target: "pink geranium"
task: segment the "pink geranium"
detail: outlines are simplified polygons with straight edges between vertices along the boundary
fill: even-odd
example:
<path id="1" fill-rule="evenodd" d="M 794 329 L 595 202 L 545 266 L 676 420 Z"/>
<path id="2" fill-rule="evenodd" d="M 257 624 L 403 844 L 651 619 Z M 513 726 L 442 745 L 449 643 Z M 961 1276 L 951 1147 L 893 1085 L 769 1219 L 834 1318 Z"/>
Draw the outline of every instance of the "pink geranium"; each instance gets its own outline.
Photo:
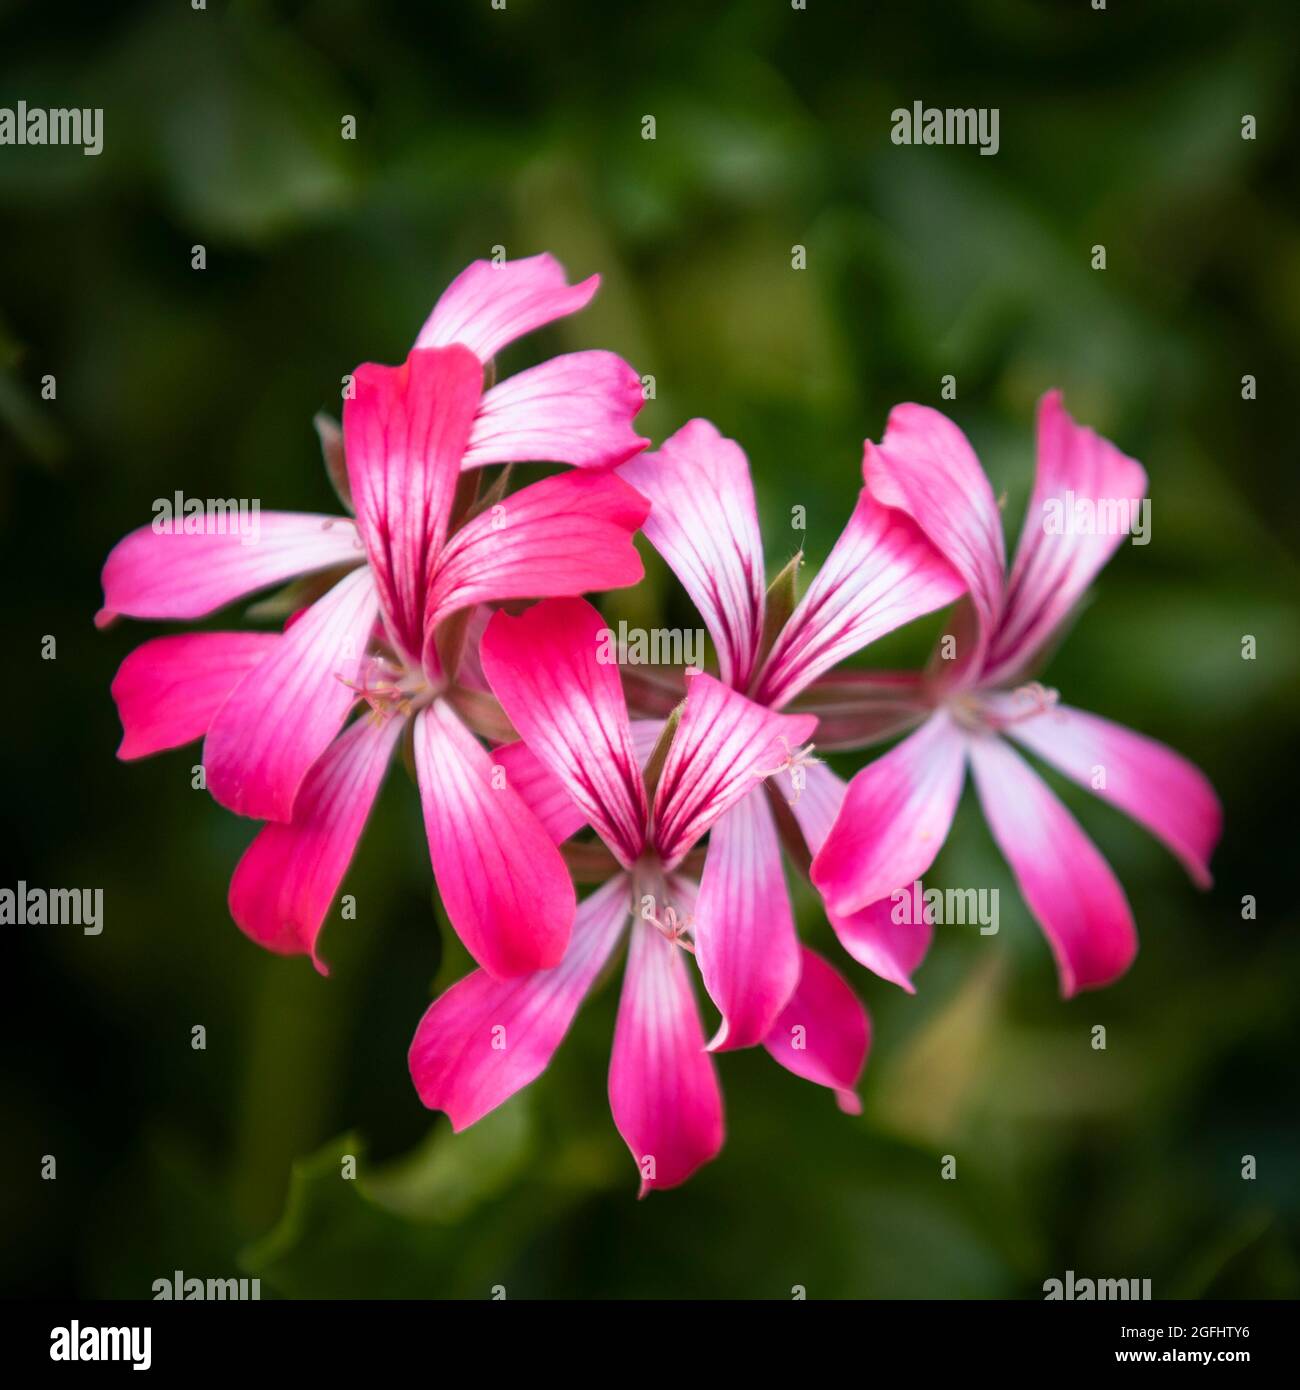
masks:
<path id="1" fill-rule="evenodd" d="M 793 577 L 767 596 L 763 550 L 748 462 L 742 449 L 704 420 L 693 420 L 654 453 L 640 455 L 618 471 L 653 503 L 643 531 L 675 573 L 710 629 L 722 682 L 772 711 L 791 707 L 817 713 L 819 749 L 856 749 L 876 740 L 909 711 L 891 704 L 896 683 L 906 692 L 908 679 L 888 674 L 832 671 L 835 666 L 889 632 L 956 599 L 965 585 L 909 516 L 862 489 L 846 526 L 801 600 L 792 605 Z M 834 772 L 791 743 L 772 768 L 789 775 L 744 799 L 715 825 L 696 918 L 696 949 L 704 983 L 725 1021 L 715 1047 L 745 1047 L 763 1041 L 798 985 L 802 957 L 782 867 L 781 832 L 796 861 L 805 871 L 837 815 L 846 785 Z M 897 925 L 887 902 L 859 904 L 852 912 L 827 911 L 832 926 L 848 954 L 880 975 L 911 991 L 910 975 L 928 948 L 932 929 L 926 921 Z M 744 874 L 756 878 L 761 912 L 743 913 L 728 898 L 728 886 Z M 657 691 L 640 680 L 636 691 L 653 699 Z"/>
<path id="2" fill-rule="evenodd" d="M 487 617 L 483 604 L 633 584 L 643 573 L 631 537 L 646 515 L 646 502 L 608 470 L 645 446 L 631 426 L 643 398 L 635 372 L 613 353 L 585 352 L 554 358 L 484 391 L 485 366 L 512 339 L 585 306 L 599 284 L 596 276 L 573 287 L 552 257 L 495 264 L 476 262 L 440 298 L 403 366 L 362 365 L 344 409 L 343 446 L 356 519 L 263 511 L 255 544 L 235 533 L 135 530 L 116 546 L 104 567 L 102 625 L 119 615 L 153 619 L 198 619 L 258 589 L 308 573 L 322 576 L 315 599 L 280 633 L 207 633 L 157 638 L 128 655 L 112 686 L 125 730 L 119 756 L 138 757 L 203 737 L 207 788 L 230 810 L 270 822 L 249 847 L 230 884 L 231 913 L 249 936 L 275 951 L 312 954 L 325 915 L 340 885 L 399 737 L 409 730 L 435 876 L 449 917 L 474 957 L 496 975 L 511 975 L 555 964 L 565 951 L 574 912 L 573 884 L 553 842 L 517 792 L 493 786 L 493 763 L 472 729 L 501 734 L 465 639 Z M 481 466 L 518 460 L 559 461 L 579 469 L 476 504 Z M 360 700 L 370 711 L 342 729 Z"/>
<path id="3" fill-rule="evenodd" d="M 1013 741 L 1130 815 L 1165 843 L 1203 888 L 1209 881 L 1208 861 L 1222 830 L 1221 806 L 1205 776 L 1179 755 L 1145 736 L 1058 702 L 1055 692 L 1025 680 L 1128 528 L 1094 521 L 1130 517 L 1147 490 L 1142 466 L 1066 414 L 1057 391 L 1039 404 L 1036 482 L 1013 566 L 1007 577 L 999 510 L 976 456 L 959 428 L 934 409 L 908 404 L 893 410 L 881 445 L 867 444 L 863 464 L 867 493 L 910 516 L 960 574 L 970 593 L 932 666 L 907 697 L 916 731 L 852 779 L 838 819 L 813 863 L 812 876 L 835 912 L 851 913 L 910 883 L 929 868 L 948 834 L 969 762 L 986 819 L 1054 953 L 1064 995 L 1110 983 L 1129 967 L 1138 943 L 1129 904 L 1111 868 L 1059 800 L 1013 749 Z"/>
<path id="4" fill-rule="evenodd" d="M 608 1080 L 612 1115 L 640 1170 L 643 1190 L 673 1187 L 717 1154 L 723 1139 L 722 1101 L 712 1058 L 707 1050 L 682 947 L 703 947 L 706 921 L 743 922 L 743 937 L 723 941 L 722 952 L 762 952 L 752 933 L 766 917 L 781 862 L 749 859 L 734 848 L 719 851 L 718 828 L 742 806 L 763 804 L 748 794 L 789 747 L 809 738 L 816 718 L 777 714 L 703 673 L 692 676 L 680 715 L 665 731 L 643 774 L 617 666 L 598 659 L 605 620 L 579 598 L 541 602 L 517 618 L 499 612 L 489 623 L 480 648 L 486 676 L 529 753 L 571 800 L 569 815 L 554 807 L 549 821 L 558 839 L 589 822 L 607 850 L 608 879 L 578 907 L 570 948 L 558 966 L 521 979 L 498 980 L 479 969 L 457 983 L 431 1005 L 418 1028 L 410 1052 L 411 1074 L 424 1104 L 447 1112 L 456 1131 L 473 1123 L 543 1072 L 588 991 L 625 935 L 629 949 Z M 845 1109 L 858 1109 L 854 1088 L 870 1042 L 867 1018 L 852 991 L 831 966 L 805 947 L 796 984 L 764 1040 L 770 1053 L 793 1073 L 833 1089 Z M 697 886 L 697 843 L 713 827 L 704 873 L 708 894 Z"/>

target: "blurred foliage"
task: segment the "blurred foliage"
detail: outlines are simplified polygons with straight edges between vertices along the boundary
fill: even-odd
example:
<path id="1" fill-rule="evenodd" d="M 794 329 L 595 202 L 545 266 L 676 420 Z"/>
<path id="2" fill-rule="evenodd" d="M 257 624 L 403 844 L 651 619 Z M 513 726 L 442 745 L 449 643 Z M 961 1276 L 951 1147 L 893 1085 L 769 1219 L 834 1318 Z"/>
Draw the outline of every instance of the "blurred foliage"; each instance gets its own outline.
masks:
<path id="1" fill-rule="evenodd" d="M 1037 1296 L 1053 1274 L 1151 1278 L 1158 1295 L 1293 1296 L 1300 1291 L 1294 834 L 1298 495 L 1293 415 L 1300 332 L 1296 71 L 1300 10 L 1292 3 L 1159 0 L 1094 12 L 1085 0 L 721 6 L 455 2 L 28 4 L 0 0 L 0 102 L 104 107 L 105 152 L 0 148 L 0 503 L 12 677 L 4 741 L 9 882 L 102 885 L 108 926 L 100 938 L 11 928 L 0 1095 L 5 1287 L 137 1297 L 168 1273 L 260 1275 L 267 1295 L 665 1296 Z M 514 257 L 546 249 L 605 284 L 590 310 L 507 351 L 506 371 L 579 345 L 617 349 L 659 385 L 641 420 L 656 443 L 697 413 L 744 442 L 755 470 L 772 574 L 798 548 L 790 508 L 807 507 L 811 561 L 825 554 L 853 503 L 861 449 L 899 399 L 939 404 L 940 376 L 957 376 L 953 413 L 978 447 L 1015 531 L 1031 481 L 1033 401 L 1047 386 L 1149 468 L 1154 543 L 1121 549 L 1047 674 L 1070 701 L 1161 736 L 1208 769 L 1228 810 L 1215 890 L 1201 897 L 1145 833 L 1082 793 L 1062 789 L 1129 889 L 1144 949 L 1116 988 L 1062 1004 L 1044 946 L 969 800 L 932 880 L 1002 888 L 1002 932 L 942 931 L 912 998 L 848 965 L 876 1027 L 860 1120 L 756 1053 L 721 1059 L 730 1134 L 723 1156 L 679 1192 L 642 1202 L 603 1095 L 615 990 L 593 997 L 546 1077 L 477 1129 L 457 1138 L 411 1092 L 404 1049 L 433 988 L 462 973 L 465 954 L 435 914 L 414 791 L 394 770 L 349 879 L 360 920 L 326 927 L 331 979 L 253 949 L 227 919 L 224 883 L 251 831 L 191 788 L 187 753 L 121 766 L 108 683 L 143 628 L 94 633 L 99 566 L 113 542 L 174 490 L 333 511 L 311 423 L 358 360 L 397 361 L 449 277 L 499 243 Z M 1001 109 L 1000 153 L 891 145 L 890 110 L 913 101 Z M 608 599 L 611 616 L 695 624 L 681 595 L 652 556 L 646 586 Z M 921 661 L 935 628 L 923 622 L 868 654 L 879 665 Z M 806 890 L 803 931 L 844 964 Z M 58 1156 L 57 1182 L 38 1180 L 44 1153 Z"/>

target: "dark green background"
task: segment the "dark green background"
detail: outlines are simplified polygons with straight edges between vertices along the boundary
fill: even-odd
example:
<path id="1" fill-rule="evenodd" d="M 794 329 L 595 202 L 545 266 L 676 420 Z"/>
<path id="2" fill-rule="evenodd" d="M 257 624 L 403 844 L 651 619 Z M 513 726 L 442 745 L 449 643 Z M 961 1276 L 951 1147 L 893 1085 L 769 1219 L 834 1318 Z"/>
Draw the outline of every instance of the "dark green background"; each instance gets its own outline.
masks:
<path id="1" fill-rule="evenodd" d="M 1300 277 L 1294 74 L 1300 11 L 1293 3 L 1057 3 L 735 4 L 376 3 L 0 4 L 0 104 L 105 107 L 105 153 L 0 148 L 0 469 L 7 663 L 3 882 L 104 888 L 105 933 L 5 928 L 0 1216 L 8 1290 L 138 1296 L 167 1274 L 261 1276 L 265 1294 L 306 1295 L 694 1296 L 1037 1296 L 1049 1276 L 1149 1277 L 1157 1296 L 1294 1296 L 1299 1289 L 1295 866 L 1297 379 Z M 1015 529 L 1032 475 L 1032 404 L 1047 387 L 1149 468 L 1154 543 L 1122 548 L 1046 677 L 1067 699 L 1164 738 L 1204 766 L 1224 797 L 1228 829 L 1206 897 L 1144 832 L 1082 793 L 1064 793 L 1126 883 L 1143 940 L 1136 966 L 1116 988 L 1062 1004 L 1049 957 L 968 797 L 932 881 L 1002 888 L 1002 933 L 942 929 L 913 999 L 845 961 L 809 900 L 803 930 L 841 962 L 870 1005 L 877 1031 L 858 1121 L 757 1053 L 722 1058 L 730 1138 L 721 1158 L 680 1191 L 636 1203 L 634 1168 L 609 1119 L 604 1089 L 615 989 L 593 998 L 545 1079 L 462 1139 L 421 1108 L 406 1077 L 405 1046 L 434 985 L 460 974 L 465 957 L 436 912 L 414 788 L 394 771 L 349 880 L 360 920 L 326 927 L 332 979 L 254 949 L 226 916 L 225 885 L 251 829 L 190 788 L 191 751 L 122 766 L 108 687 L 118 661 L 155 627 L 91 628 L 103 556 L 163 495 L 260 497 L 263 507 L 333 510 L 309 421 L 359 360 L 399 361 L 445 282 L 496 244 L 606 277 L 591 310 L 506 352 L 506 371 L 574 346 L 611 347 L 658 380 L 658 400 L 639 417 L 656 443 L 696 413 L 743 441 L 755 471 L 772 572 L 796 545 L 789 508 L 807 506 L 811 558 L 823 556 L 853 504 L 861 446 L 899 399 L 939 404 L 939 377 L 957 375 L 952 413 L 978 447 Z M 891 145 L 889 111 L 913 101 L 1001 109 L 1001 153 Z M 635 621 L 694 621 L 657 563 L 645 588 L 608 606 Z M 922 660 L 933 623 L 874 652 L 881 662 Z M 339 1180 L 339 1153 L 361 1154 L 360 1181 Z M 958 1180 L 940 1181 L 940 1155 L 957 1156 Z"/>

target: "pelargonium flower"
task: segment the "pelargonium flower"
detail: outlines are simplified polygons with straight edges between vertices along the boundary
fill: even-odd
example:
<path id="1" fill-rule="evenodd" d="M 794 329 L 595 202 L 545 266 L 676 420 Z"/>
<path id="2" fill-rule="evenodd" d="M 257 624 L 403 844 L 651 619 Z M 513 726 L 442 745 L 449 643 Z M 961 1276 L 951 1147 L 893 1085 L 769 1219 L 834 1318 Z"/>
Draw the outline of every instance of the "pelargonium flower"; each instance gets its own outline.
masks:
<path id="1" fill-rule="evenodd" d="M 766 594 L 763 549 L 748 462 L 741 447 L 699 418 L 685 425 L 656 452 L 640 455 L 618 471 L 653 503 L 643 532 L 673 570 L 704 619 L 715 645 L 721 681 L 772 711 L 794 707 L 817 713 L 819 748 L 860 748 L 880 738 L 900 715 L 883 696 L 908 679 L 887 673 L 835 672 L 831 669 L 895 628 L 953 601 L 965 584 L 907 513 L 883 504 L 864 487 L 840 537 L 800 601 L 792 602 L 796 560 Z M 697 912 L 696 951 L 704 981 L 725 1022 L 714 1047 L 746 1047 L 764 1039 L 798 986 L 802 954 L 781 863 L 782 837 L 805 872 L 837 815 L 846 784 L 826 766 L 792 744 L 781 748 L 774 770 L 788 775 L 740 802 L 715 824 Z M 859 963 L 911 991 L 910 975 L 928 948 L 932 929 L 928 922 L 896 924 L 887 900 L 827 914 L 841 944 Z M 737 893 L 735 884 L 749 877 L 762 885 L 752 901 Z M 641 698 L 658 693 L 630 667 Z"/>
<path id="2" fill-rule="evenodd" d="M 786 745 L 802 744 L 814 730 L 814 716 L 776 714 L 702 672 L 691 677 L 680 718 L 669 721 L 643 775 L 617 666 L 597 658 L 605 620 L 580 598 L 540 602 L 517 618 L 500 611 L 489 621 L 480 654 L 489 683 L 529 752 L 573 802 L 567 829 L 589 822 L 608 852 L 608 880 L 579 905 L 568 951 L 557 967 L 520 978 L 499 981 L 480 969 L 460 980 L 430 1006 L 416 1030 L 409 1057 L 414 1083 L 425 1105 L 446 1111 L 458 1132 L 504 1101 L 544 1071 L 591 986 L 625 936 L 628 954 L 611 1059 L 609 1093 L 614 1120 L 642 1174 L 641 1192 L 675 1186 L 718 1153 L 723 1140 L 722 1101 L 712 1058 L 706 1048 L 683 950 L 707 906 L 695 881 L 694 846 L 742 803 Z M 833 1089 L 845 1109 L 858 1109 L 853 1089 L 870 1041 L 867 1019 L 856 997 L 832 966 L 805 947 L 796 989 L 764 1040 L 770 1053 L 793 1073 Z M 769 867 L 727 854 L 723 870 L 730 905 L 747 921 L 759 921 L 767 911 Z"/>
<path id="3" fill-rule="evenodd" d="M 1202 888 L 1210 883 L 1208 862 L 1222 829 L 1222 810 L 1210 783 L 1196 767 L 1160 743 L 1094 715 L 1059 703 L 1055 692 L 1025 680 L 1128 528 L 1088 524 L 1086 517 L 1131 518 L 1147 491 L 1143 467 L 1067 414 L 1055 390 L 1038 403 L 1036 481 L 1013 565 L 1007 577 L 999 511 L 987 478 L 961 429 L 936 410 L 908 403 L 893 410 L 881 445 L 867 444 L 863 467 L 867 490 L 884 504 L 907 512 L 960 573 L 970 593 L 948 635 L 952 661 L 936 660 L 910 694 L 914 732 L 852 779 L 839 816 L 812 865 L 812 877 L 836 912 L 851 912 L 917 879 L 929 868 L 948 834 L 969 762 L 986 819 L 1055 955 L 1063 995 L 1111 983 L 1129 967 L 1138 946 L 1132 915 L 1122 888 L 1104 858 L 1056 796 L 1011 745 L 1016 742 L 1068 777 L 1124 811 L 1167 845 Z M 1067 514 L 1084 518 L 1083 524 L 1057 525 Z"/>
<path id="4" fill-rule="evenodd" d="M 195 620 L 259 589 L 302 575 L 320 575 L 316 597 L 279 633 L 205 633 L 157 638 L 128 655 L 112 685 L 125 731 L 119 757 L 135 758 L 202 737 L 206 785 L 218 802 L 239 814 L 269 821 L 238 865 L 230 889 L 231 914 L 248 935 L 276 952 L 316 954 L 317 935 L 354 851 L 399 736 L 409 730 L 434 872 L 449 918 L 475 958 L 496 975 L 517 974 L 557 963 L 567 943 L 576 900 L 568 872 L 545 830 L 512 787 L 494 788 L 491 758 L 474 733 L 495 709 L 464 653 L 469 628 L 483 621 L 483 604 L 633 584 L 644 573 L 631 538 L 646 514 L 646 501 L 609 470 L 647 444 L 631 428 L 643 396 L 633 369 L 612 353 L 584 352 L 552 359 L 484 391 L 485 369 L 500 348 L 525 332 L 583 307 L 597 289 L 597 276 L 573 287 L 549 255 L 497 265 L 477 261 L 440 298 L 403 366 L 362 365 L 344 407 L 342 443 L 355 518 L 263 511 L 256 541 L 234 533 L 137 530 L 120 541 L 106 561 L 101 626 L 116 617 Z M 477 494 L 481 466 L 524 459 L 571 463 L 580 470 L 550 477 L 509 495 Z M 360 701 L 370 712 L 341 729 Z"/>

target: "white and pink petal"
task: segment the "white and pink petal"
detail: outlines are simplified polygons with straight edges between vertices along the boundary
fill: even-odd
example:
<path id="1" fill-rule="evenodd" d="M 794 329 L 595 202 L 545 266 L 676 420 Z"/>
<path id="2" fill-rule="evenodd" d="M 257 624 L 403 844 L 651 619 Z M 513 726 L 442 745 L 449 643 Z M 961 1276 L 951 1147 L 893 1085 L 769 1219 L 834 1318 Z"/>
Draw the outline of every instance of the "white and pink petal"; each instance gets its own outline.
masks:
<path id="1" fill-rule="evenodd" d="M 435 569 L 428 598 L 426 646 L 436 625 L 452 612 L 470 605 L 524 598 L 564 597 L 637 584 L 645 569 L 632 538 L 648 512 L 648 502 L 612 473 L 590 474 L 574 471 L 541 480 L 503 499 L 458 530 L 445 547 Z"/>
<path id="2" fill-rule="evenodd" d="M 152 639 L 131 651 L 121 664 L 110 688 L 123 726 L 123 737 L 117 757 L 130 760 L 179 746 L 202 737 L 234 688 L 281 640 L 279 634 L 267 632 L 188 633 Z"/>
<path id="3" fill-rule="evenodd" d="M 354 372 L 354 395 L 344 402 L 343 425 L 348 473 L 357 519 L 392 637 L 413 665 L 421 660 L 426 604 L 433 573 L 447 532 L 465 450 L 482 389 L 482 364 L 462 346 L 414 351 L 400 368 L 364 363 Z"/>
<path id="4" fill-rule="evenodd" d="M 808 947 L 801 947 L 801 972 L 796 990 L 763 1042 L 768 1052 L 781 1065 L 795 1075 L 833 1090 L 840 1109 L 849 1114 L 859 1114 L 862 1108 L 856 1089 L 870 1047 L 871 1031 L 868 1014 L 847 982 L 826 960 Z"/>
<path id="5" fill-rule="evenodd" d="M 927 539 L 919 526 L 904 512 L 880 504 L 868 488 L 862 488 L 854 512 L 830 554 L 782 630 L 766 662 L 756 690 L 757 699 L 779 707 L 813 683 L 819 675 L 891 631 L 958 598 L 965 589 L 965 581 Z"/>
<path id="6" fill-rule="evenodd" d="M 1006 593 L 1005 607 L 998 630 L 990 643 L 985 665 L 985 681 L 1009 680 L 1031 663 L 1076 605 L 1091 582 L 1135 524 L 1147 488 L 1143 467 L 1089 428 L 1077 424 L 1065 411 L 1059 391 L 1050 391 L 1038 403 L 1036 478 Z"/>
<path id="7" fill-rule="evenodd" d="M 825 913 L 842 946 L 856 961 L 880 976 L 913 994 L 912 975 L 927 953 L 933 937 L 933 925 L 925 915 L 895 913 L 896 895 L 892 890 L 890 896 L 870 903 L 852 912 L 838 913 L 824 902 Z M 817 856 L 842 808 L 849 785 L 823 764 L 814 762 L 804 770 L 804 786 L 790 796 L 791 810 L 812 856 Z"/>
<path id="8" fill-rule="evenodd" d="M 817 727 L 814 715 L 781 715 L 744 697 L 705 673 L 690 676 L 682 718 L 667 754 L 656 791 L 652 818 L 655 844 L 663 864 L 672 868 L 726 811 L 761 782 L 787 765 Z"/>
<path id="9" fill-rule="evenodd" d="M 303 781 L 290 823 L 270 822 L 259 833 L 241 859 L 232 878 L 228 898 L 232 918 L 251 939 L 280 954 L 308 953 L 319 972 L 328 973 L 317 951 L 317 937 L 346 874 L 405 721 L 399 715 L 383 720 L 367 715 L 356 720 L 324 753 Z"/>
<path id="10" fill-rule="evenodd" d="M 966 738 L 942 710 L 892 749 L 866 766 L 849 783 L 837 819 L 813 861 L 810 875 L 833 913 L 846 919 L 915 881 L 929 869 L 947 837 L 964 782 Z"/>
<path id="11" fill-rule="evenodd" d="M 906 512 L 965 583 L 978 618 L 976 649 L 957 654 L 964 669 L 975 669 L 1001 614 L 1005 581 L 1005 551 L 1001 515 L 987 477 L 964 433 L 947 417 L 933 408 L 907 403 L 892 409 L 881 444 L 865 443 L 863 469 L 866 486 L 880 504 Z"/>
<path id="12" fill-rule="evenodd" d="M 452 925 L 474 959 L 495 977 L 513 977 L 556 966 L 563 957 L 574 919 L 575 895 L 570 875 L 550 835 L 506 777 L 495 776 L 491 757 L 444 699 L 436 700 L 416 715 L 414 753 L 430 855 L 439 893 Z"/>
<path id="13" fill-rule="evenodd" d="M 302 780 L 336 735 L 356 699 L 354 685 L 378 611 L 378 599 L 368 567 L 347 575 L 287 628 L 270 651 L 238 684 L 210 722 L 203 753 L 207 788 L 218 802 L 236 813 L 264 820 L 289 821 Z"/>
<path id="14" fill-rule="evenodd" d="M 556 844 L 561 844 L 588 823 L 585 816 L 573 799 L 565 783 L 555 776 L 521 740 L 493 748 L 491 755 L 492 760 Z"/>
<path id="15" fill-rule="evenodd" d="M 417 336 L 415 347 L 424 348 L 461 344 L 485 363 L 512 341 L 548 323 L 584 308 L 599 287 L 599 275 L 570 286 L 563 268 L 549 253 L 511 261 L 476 260 L 456 277 L 440 298 Z"/>
<path id="16" fill-rule="evenodd" d="M 1199 887 L 1210 887 L 1209 860 L 1222 833 L 1223 809 L 1209 780 L 1194 764 L 1158 741 L 1096 715 L 1057 704 L 1028 719 L 1013 694 L 987 698 L 989 706 L 1006 717 L 1005 733 L 1080 785 L 1119 808 L 1157 837 L 1182 863 Z"/>
<path id="17" fill-rule="evenodd" d="M 630 906 L 630 885 L 627 877 L 619 874 L 578 905 L 569 946 L 558 966 L 512 979 L 497 979 L 480 969 L 459 981 L 429 1006 L 416 1031 L 408 1056 L 411 1078 L 424 1105 L 448 1113 L 454 1132 L 467 1128 L 530 1083 L 545 1070 L 592 985 L 612 953 L 627 922 Z"/>
<path id="18" fill-rule="evenodd" d="M 765 595 L 764 556 L 748 461 L 737 442 L 723 437 L 709 421 L 696 418 L 681 428 L 656 451 L 626 463 L 619 473 L 651 501 L 651 511 L 644 528 L 647 538 L 669 565 L 703 618 L 715 643 L 722 682 L 742 690 L 747 686 L 757 661 L 764 623 Z"/>
<path id="19" fill-rule="evenodd" d="M 545 600 L 515 618 L 502 611 L 492 618 L 479 652 L 490 686 L 527 747 L 565 787 L 582 814 L 626 866 L 635 861 L 645 843 L 646 799 L 616 662 L 601 659 L 608 647 L 606 622 L 592 606 L 580 598 Z"/>
<path id="20" fill-rule="evenodd" d="M 712 1059 L 707 1051 L 684 953 L 651 924 L 636 920 L 633 927 L 612 1052 L 609 1079 L 609 1097 L 614 1120 L 635 1161 L 641 1178 L 640 1195 L 679 1185 L 719 1153 L 725 1136 L 722 1098 Z"/>
<path id="21" fill-rule="evenodd" d="M 799 979 L 800 955 L 776 827 L 765 793 L 756 786 L 713 824 L 694 914 L 695 954 L 706 989 L 722 1016 L 721 1026 L 709 1046 L 710 1052 L 743 1048 L 761 1043 L 792 996 Z"/>
<path id="22" fill-rule="evenodd" d="M 343 517 L 266 511 L 258 514 L 256 531 L 243 534 L 232 524 L 217 531 L 209 520 L 202 531 L 185 532 L 182 521 L 173 523 L 174 529 L 158 532 L 151 526 L 142 526 L 119 541 L 108 557 L 102 575 L 104 602 L 94 621 L 103 628 L 120 615 L 140 619 L 199 619 L 245 596 L 300 575 L 363 562 L 365 556 L 355 525 Z"/>
<path id="23" fill-rule="evenodd" d="M 1062 994 L 1068 998 L 1080 990 L 1108 985 L 1126 972 L 1137 952 L 1137 938 L 1131 911 L 1123 891 L 1111 868 L 1058 798 L 1002 737 L 991 734 L 971 738 L 969 753 L 974 780 L 990 830 L 1011 867 L 1028 906 L 1045 933 L 1057 964 Z"/>
<path id="24" fill-rule="evenodd" d="M 483 396 L 461 466 L 465 469 L 512 462 L 546 461 L 593 469 L 616 467 L 647 447 L 649 440 L 637 435 L 631 423 L 645 401 L 639 376 L 623 359 L 609 351 L 589 350 L 558 356 L 517 374 L 490 388 Z"/>

